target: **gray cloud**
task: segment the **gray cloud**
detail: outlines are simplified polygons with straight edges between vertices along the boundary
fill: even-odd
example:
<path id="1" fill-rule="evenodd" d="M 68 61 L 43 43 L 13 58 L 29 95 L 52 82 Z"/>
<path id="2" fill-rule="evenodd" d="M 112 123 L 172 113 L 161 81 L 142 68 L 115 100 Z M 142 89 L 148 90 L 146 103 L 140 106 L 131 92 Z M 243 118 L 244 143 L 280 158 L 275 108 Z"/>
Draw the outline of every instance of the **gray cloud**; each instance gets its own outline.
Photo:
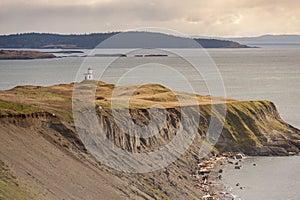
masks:
<path id="1" fill-rule="evenodd" d="M 18 1 L 10 0 L 1 0 L 0 4 L 1 8 L 0 13 L 0 34 L 4 34 L 20 32 L 30 32 L 34 31 L 41 32 L 76 33 L 83 33 L 122 30 L 133 29 L 139 27 L 160 27 L 174 29 L 187 34 L 192 34 L 218 36 L 236 36 L 257 35 L 271 33 L 277 34 L 284 33 L 300 33 L 300 1 L 296 0 L 284 1 L 286 0 L 242 0 L 201 0 L 184 1 L 178 0 L 154 0 L 150 1 L 130 0 L 104 0 L 100 1 L 92 0 L 75 0 L 71 1 L 67 0 L 63 1 L 55 0 L 50 1 L 42 0 L 22 0 Z"/>

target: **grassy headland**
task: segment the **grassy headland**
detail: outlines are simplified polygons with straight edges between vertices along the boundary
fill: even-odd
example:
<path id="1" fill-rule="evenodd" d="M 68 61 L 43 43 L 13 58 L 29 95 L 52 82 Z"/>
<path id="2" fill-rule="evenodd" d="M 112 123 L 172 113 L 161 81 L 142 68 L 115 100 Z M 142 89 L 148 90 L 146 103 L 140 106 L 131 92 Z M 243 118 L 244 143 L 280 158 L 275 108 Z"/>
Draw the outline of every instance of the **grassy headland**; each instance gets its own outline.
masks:
<path id="1" fill-rule="evenodd" d="M 274 104 L 268 101 L 240 101 L 218 97 L 195 95 L 182 92 L 174 92 L 165 87 L 155 84 L 150 84 L 139 86 L 133 85 L 117 86 L 102 82 L 86 81 L 79 84 L 63 84 L 46 87 L 36 86 L 19 86 L 12 89 L 0 92 L 0 122 L 2 126 L 0 130 L 0 161 L 7 163 L 8 168 L 13 170 L 18 178 L 26 182 L 31 188 L 40 188 L 34 191 L 42 192 L 47 199 L 97 199 L 100 195 L 105 199 L 198 199 L 207 194 L 206 188 L 213 185 L 208 182 L 203 184 L 203 179 L 207 174 L 202 176 L 198 166 L 203 161 L 199 157 L 199 152 L 202 145 L 207 146 L 212 145 L 208 139 L 207 131 L 212 117 L 216 120 L 216 127 L 224 124 L 221 135 L 213 149 L 213 154 L 220 155 L 226 152 L 242 152 L 248 155 L 283 155 L 298 154 L 300 149 L 300 131 L 284 122 L 280 117 Z M 93 157 L 81 142 L 74 126 L 72 111 L 72 98 L 74 87 L 80 88 L 81 100 L 89 105 L 95 106 L 99 124 L 105 131 L 106 137 L 118 147 L 134 153 L 147 153 L 159 149 L 172 141 L 180 127 L 182 116 L 188 124 L 193 124 L 194 117 L 200 117 L 200 121 L 196 131 L 196 135 L 193 143 L 180 158 L 168 167 L 147 174 L 129 174 L 116 171 L 103 165 Z M 128 135 L 119 127 L 114 118 L 112 111 L 117 111 L 124 123 L 131 120 L 136 124 L 143 126 L 150 122 L 149 109 L 158 104 L 165 109 L 166 120 L 158 134 L 156 127 L 149 127 L 152 136 L 147 138 L 140 137 L 138 132 L 133 135 Z M 22 194 L 23 189 L 15 188 L 15 184 L 7 183 L 8 175 L 2 176 L 0 172 L 0 197 L 6 200 L 11 198 L 6 196 L 8 191 L 14 190 L 16 195 Z M 181 106 L 188 107 L 192 113 L 185 113 L 181 112 Z M 130 120 L 126 114 L 129 98 Z M 226 117 L 221 111 L 226 105 Z M 128 123 L 128 129 L 133 128 L 132 123 Z M 82 112 L 90 112 L 84 108 Z M 17 195 L 14 199 L 20 199 Z M 94 85 L 96 90 L 93 94 Z M 182 98 L 183 102 L 177 100 Z M 185 127 L 188 132 L 189 127 Z"/>

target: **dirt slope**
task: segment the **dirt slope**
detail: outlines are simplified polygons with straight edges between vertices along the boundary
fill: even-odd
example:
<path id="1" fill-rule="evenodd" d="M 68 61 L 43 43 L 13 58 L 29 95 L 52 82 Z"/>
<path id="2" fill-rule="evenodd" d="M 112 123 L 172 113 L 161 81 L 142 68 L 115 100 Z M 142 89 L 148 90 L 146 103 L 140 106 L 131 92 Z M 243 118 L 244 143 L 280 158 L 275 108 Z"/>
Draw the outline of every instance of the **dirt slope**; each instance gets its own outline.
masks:
<path id="1" fill-rule="evenodd" d="M 123 193 L 117 189 L 118 185 L 126 185 L 122 180 L 105 172 L 101 171 L 86 159 L 78 157 L 83 156 L 75 152 L 72 154 L 63 147 L 55 143 L 54 137 L 58 133 L 48 128 L 41 126 L 37 126 L 35 122 L 31 122 L 32 119 L 28 119 L 29 121 L 24 120 L 17 126 L 1 120 L 0 139 L 0 158 L 17 176 L 37 197 L 43 196 L 47 199 L 126 199 Z M 62 141 L 62 145 L 68 148 L 69 145 L 67 141 Z M 58 136 L 56 141 L 61 141 Z"/>

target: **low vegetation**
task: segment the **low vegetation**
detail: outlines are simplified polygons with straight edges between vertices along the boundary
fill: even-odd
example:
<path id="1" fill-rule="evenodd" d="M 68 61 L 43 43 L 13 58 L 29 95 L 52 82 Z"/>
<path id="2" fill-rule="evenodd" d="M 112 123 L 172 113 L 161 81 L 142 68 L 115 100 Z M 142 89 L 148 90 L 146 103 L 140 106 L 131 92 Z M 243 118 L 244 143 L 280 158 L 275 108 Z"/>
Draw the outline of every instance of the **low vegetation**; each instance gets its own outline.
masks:
<path id="1" fill-rule="evenodd" d="M 54 58 L 56 57 L 54 54 L 50 53 L 37 51 L 25 50 L 0 50 L 0 60 L 20 59 L 41 59 L 50 58 Z"/>
<path id="2" fill-rule="evenodd" d="M 0 112 L 2 115 L 5 114 L 25 114 L 32 113 L 40 111 L 40 109 L 39 108 L 24 104 L 19 103 L 15 103 L 7 101 L 0 100 Z"/>

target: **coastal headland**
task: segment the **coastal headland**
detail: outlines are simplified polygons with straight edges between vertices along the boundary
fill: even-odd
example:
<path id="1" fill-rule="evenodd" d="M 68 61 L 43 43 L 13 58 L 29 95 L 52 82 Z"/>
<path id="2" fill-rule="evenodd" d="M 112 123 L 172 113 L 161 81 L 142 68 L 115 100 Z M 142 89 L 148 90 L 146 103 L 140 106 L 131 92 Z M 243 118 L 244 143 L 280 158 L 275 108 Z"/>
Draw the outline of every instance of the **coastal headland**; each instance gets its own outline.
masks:
<path id="1" fill-rule="evenodd" d="M 171 91 L 163 86 L 155 84 L 150 84 L 139 86 L 132 95 L 128 92 L 136 86 L 132 85 L 116 86 L 112 84 L 97 81 L 97 85 L 94 102 L 99 124 L 106 132 L 106 136 L 117 146 L 133 153 L 146 152 L 151 152 L 166 145 L 175 137 L 176 131 L 180 125 L 181 111 L 182 106 L 189 107 L 193 112 L 195 107 L 200 107 L 198 114 L 201 118 L 194 141 L 179 159 L 166 168 L 160 169 L 153 172 L 133 174 L 117 171 L 102 164 L 93 157 L 80 140 L 74 126 L 72 111 L 72 95 L 75 83 L 55 85 L 47 87 L 35 86 L 19 86 L 12 89 L 0 92 L 0 121 L 1 125 L 0 134 L 0 183 L 1 199 L 15 199 L 22 195 L 24 199 L 100 199 L 165 199 L 227 199 L 222 195 L 227 192 L 217 184 L 221 174 L 222 164 L 232 160 L 239 160 L 239 155 L 264 156 L 279 156 L 298 155 L 300 150 L 300 131 L 282 120 L 274 104 L 269 101 L 241 101 L 219 97 L 197 95 L 197 104 L 187 101 L 185 105 L 178 103 L 178 96 L 188 100 L 192 95 L 188 93 Z M 111 107 L 112 98 L 122 100 L 126 95 L 130 95 L 129 110 L 131 117 L 135 124 L 142 125 L 148 124 L 150 119 L 148 113 L 153 106 L 159 104 L 165 109 L 166 121 L 162 131 L 148 138 L 142 138 L 124 133 L 118 126 L 113 117 L 112 109 L 117 109 L 120 116 L 125 115 L 125 105 L 120 105 L 116 108 Z M 212 152 L 203 158 L 199 157 L 201 145 L 211 145 L 205 141 L 209 123 L 212 117 L 224 124 L 221 134 L 216 144 L 212 148 Z M 88 94 L 95 83 L 91 80 L 81 83 L 82 92 Z M 226 106 L 226 116 L 220 114 L 220 109 Z M 123 91 L 112 97 L 114 90 Z"/>

